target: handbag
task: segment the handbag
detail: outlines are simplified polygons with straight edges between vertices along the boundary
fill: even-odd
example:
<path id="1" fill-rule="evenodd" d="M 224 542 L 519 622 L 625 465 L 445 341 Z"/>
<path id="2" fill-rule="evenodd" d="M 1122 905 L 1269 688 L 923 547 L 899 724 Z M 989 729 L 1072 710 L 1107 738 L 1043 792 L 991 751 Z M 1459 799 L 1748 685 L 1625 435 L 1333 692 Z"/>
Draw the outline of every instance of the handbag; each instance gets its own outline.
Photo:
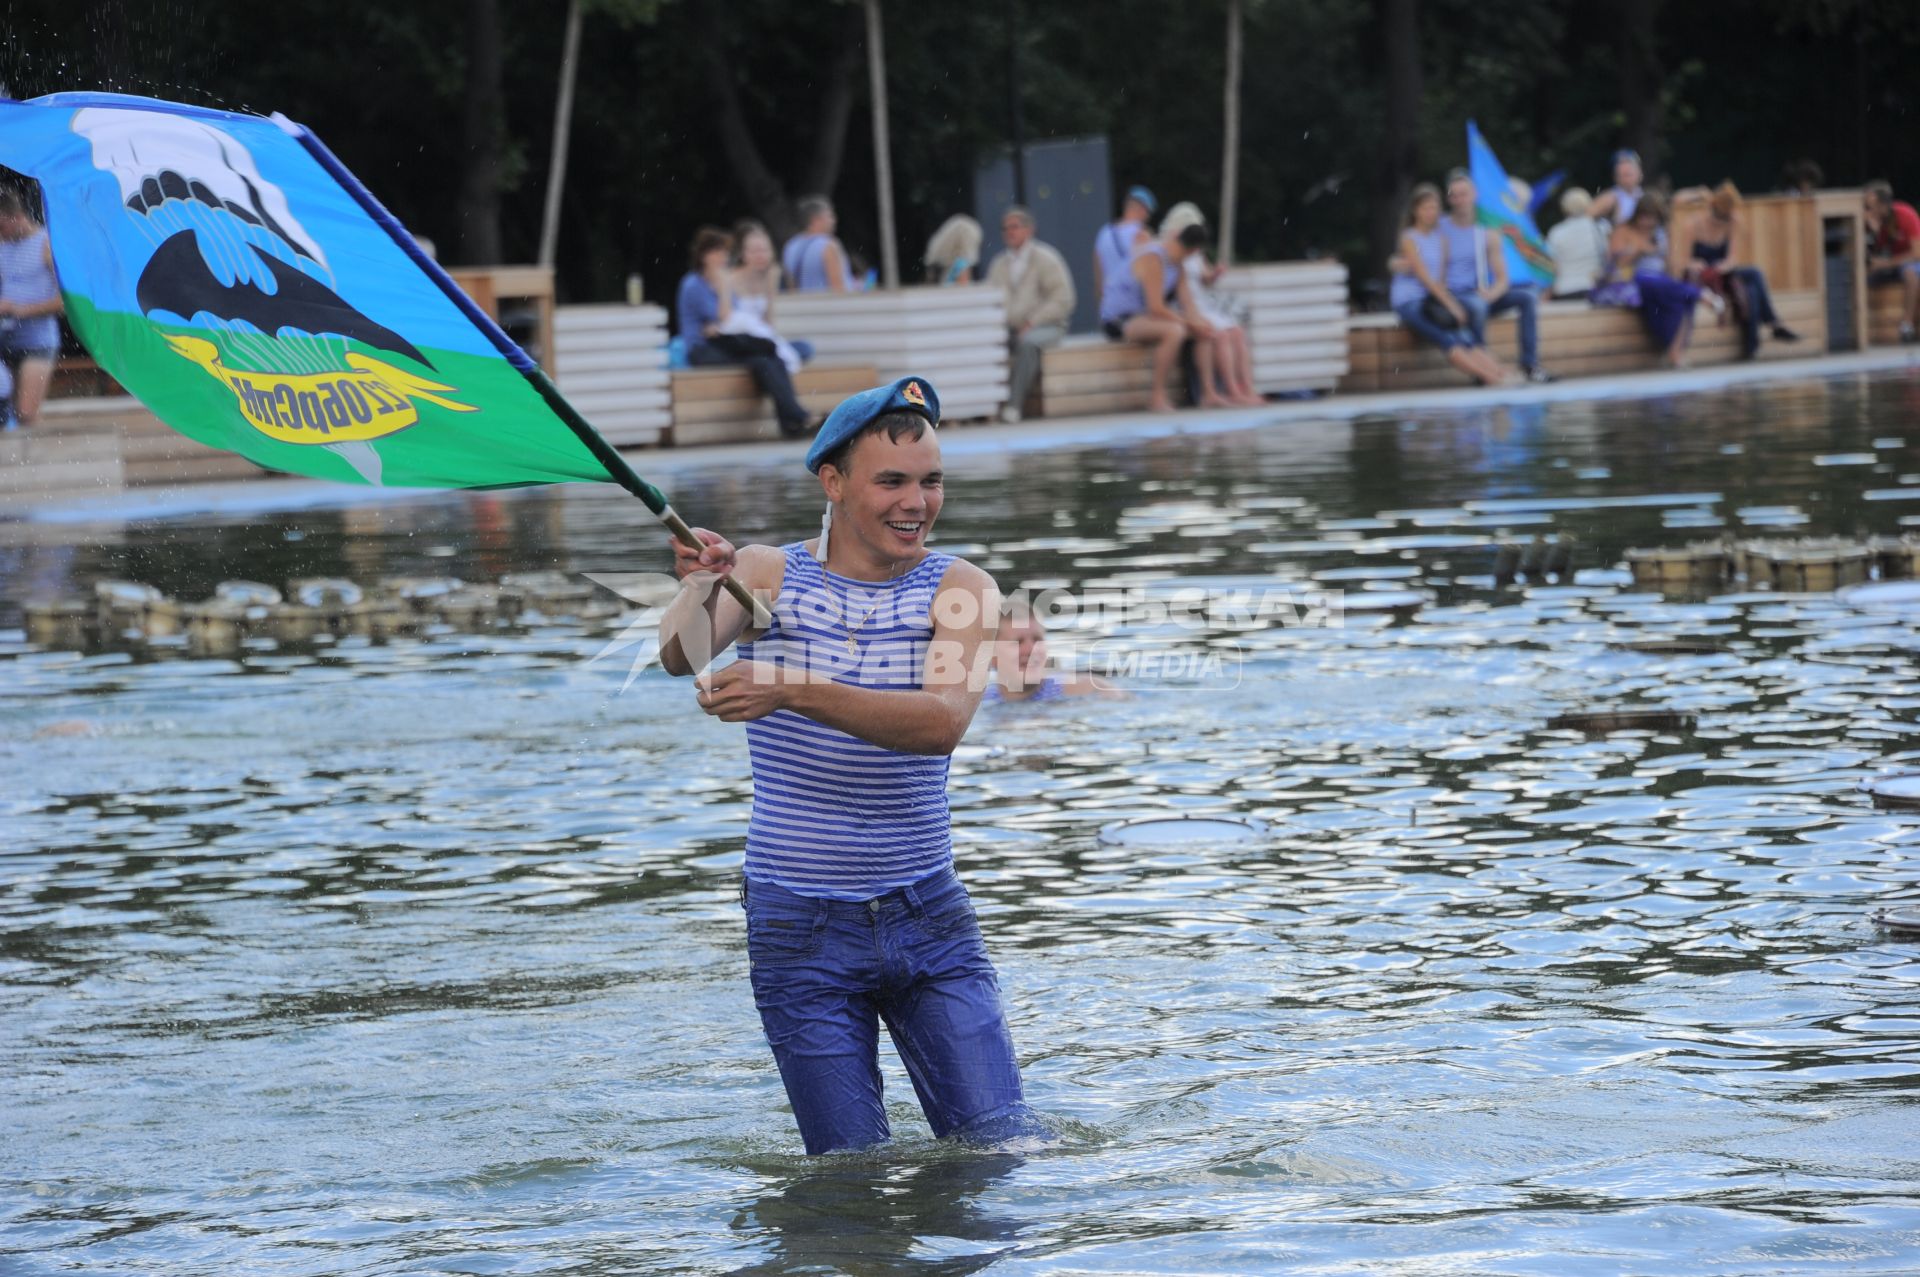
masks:
<path id="1" fill-rule="evenodd" d="M 1449 331 L 1456 330 L 1460 325 L 1452 312 L 1435 297 L 1429 295 L 1422 300 L 1420 309 L 1423 317 L 1437 328 Z"/>

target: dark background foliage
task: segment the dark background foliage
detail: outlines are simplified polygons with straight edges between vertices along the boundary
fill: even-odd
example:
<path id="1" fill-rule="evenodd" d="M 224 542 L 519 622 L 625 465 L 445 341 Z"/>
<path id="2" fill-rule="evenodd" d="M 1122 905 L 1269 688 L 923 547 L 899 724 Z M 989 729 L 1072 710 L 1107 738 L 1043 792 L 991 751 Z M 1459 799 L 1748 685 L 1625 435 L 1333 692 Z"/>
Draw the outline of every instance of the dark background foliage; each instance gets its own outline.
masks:
<path id="1" fill-rule="evenodd" d="M 1884 175 L 1905 193 L 1920 192 L 1920 7 L 1909 0 L 1245 0 L 1245 87 L 1238 256 L 1250 260 L 1336 254 L 1362 279 L 1379 274 L 1380 237 L 1408 183 L 1464 160 L 1463 122 L 1477 118 L 1510 171 L 1530 178 L 1564 166 L 1578 184 L 1602 187 L 1615 146 L 1639 145 L 1651 171 L 1682 185 L 1730 178 L 1753 193 L 1778 188 L 1787 161 L 1811 157 L 1836 187 Z M 532 260 L 537 245 L 565 13 L 563 0 L 413 0 L 383 5 L 261 0 L 10 0 L 0 78 L 15 96 L 101 87 L 232 108 L 281 111 L 311 126 L 409 226 L 435 240 L 445 261 Z M 637 271 L 653 297 L 669 291 L 695 226 L 754 214 L 785 231 L 793 199 L 822 187 L 836 198 L 851 251 L 878 260 L 861 7 L 857 0 L 588 0 L 558 266 L 565 299 L 615 298 Z M 1015 66 L 1027 138 L 1108 135 L 1117 185 L 1138 181 L 1216 213 L 1227 0 L 883 0 L 902 271 L 908 276 L 928 233 L 951 212 L 971 209 L 975 166 L 1009 139 Z M 1396 82 L 1410 113 L 1402 127 L 1389 117 Z"/>

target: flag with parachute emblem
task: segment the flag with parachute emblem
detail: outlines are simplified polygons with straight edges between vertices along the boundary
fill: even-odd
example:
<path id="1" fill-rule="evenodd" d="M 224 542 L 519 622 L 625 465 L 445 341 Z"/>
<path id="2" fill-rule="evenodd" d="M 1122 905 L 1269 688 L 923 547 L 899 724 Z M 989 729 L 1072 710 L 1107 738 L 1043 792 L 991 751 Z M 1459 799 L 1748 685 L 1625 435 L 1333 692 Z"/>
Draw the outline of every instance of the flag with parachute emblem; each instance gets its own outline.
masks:
<path id="1" fill-rule="evenodd" d="M 38 181 L 68 322 L 98 363 L 169 426 L 204 444 L 240 454 L 266 468 L 328 479 L 399 486 L 490 488 L 575 480 L 618 481 L 660 513 L 666 504 L 561 398 L 531 360 L 422 252 L 412 238 L 308 130 L 290 121 L 120 95 L 83 93 L 0 103 L 0 163 Z"/>
<path id="2" fill-rule="evenodd" d="M 1551 285 L 1555 276 L 1554 264 L 1531 213 L 1531 189 L 1524 194 L 1516 191 L 1507 173 L 1473 120 L 1466 125 L 1470 175 L 1478 192 L 1477 219 L 1480 225 L 1498 233 L 1505 250 L 1509 279 L 1516 284 L 1529 283 L 1543 287 Z"/>

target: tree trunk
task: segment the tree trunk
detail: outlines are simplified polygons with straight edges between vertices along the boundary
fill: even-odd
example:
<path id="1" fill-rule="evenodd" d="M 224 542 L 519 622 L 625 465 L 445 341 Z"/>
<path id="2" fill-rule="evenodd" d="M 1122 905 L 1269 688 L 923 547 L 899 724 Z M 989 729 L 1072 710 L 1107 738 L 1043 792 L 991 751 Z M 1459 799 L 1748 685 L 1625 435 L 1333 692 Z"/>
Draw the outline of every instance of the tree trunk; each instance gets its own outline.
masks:
<path id="1" fill-rule="evenodd" d="M 1664 171 L 1664 80 L 1658 57 L 1657 27 L 1659 0 L 1621 0 L 1619 11 L 1619 83 L 1624 121 L 1623 145 L 1639 153 L 1645 175 L 1650 179 Z"/>
<path id="2" fill-rule="evenodd" d="M 538 261 L 541 266 L 552 267 L 556 256 L 559 218 L 566 173 L 573 102 L 577 79 L 582 18 L 582 0 L 570 0 L 563 44 L 563 53 L 550 156 L 547 192 L 544 207 Z"/>
<path id="3" fill-rule="evenodd" d="M 506 133 L 504 105 L 503 60 L 498 0 L 469 0 L 464 124 L 466 155 L 460 195 L 461 222 L 460 249 L 463 262 L 476 265 L 497 264 L 503 260 L 501 221 L 501 191 Z"/>
<path id="4" fill-rule="evenodd" d="M 1396 243 L 1408 194 L 1418 171 L 1418 125 L 1422 93 L 1417 0 L 1380 0 L 1386 82 L 1385 125 L 1371 224 L 1370 255 L 1366 277 L 1382 271 Z"/>
<path id="5" fill-rule="evenodd" d="M 849 30 L 846 38 L 838 44 L 834 59 L 829 68 L 816 113 L 812 152 L 806 170 L 807 189 L 801 194 L 830 194 L 837 182 L 842 164 L 849 123 L 856 100 L 856 73 L 861 63 L 864 46 Z"/>
<path id="6" fill-rule="evenodd" d="M 864 46 L 858 34 L 862 11 L 850 8 L 851 22 L 843 18 L 834 56 L 820 84 L 810 154 L 802 172 L 803 188 L 795 194 L 766 160 L 756 140 L 735 84 L 736 71 L 723 36 L 729 25 L 720 17 L 725 7 L 717 4 L 695 25 L 723 155 L 734 180 L 759 219 L 767 226 L 776 246 L 801 229 L 795 209 L 796 196 L 831 195 L 843 162 L 846 134 L 856 97 L 854 74 L 860 64 Z"/>
<path id="7" fill-rule="evenodd" d="M 895 291 L 900 285 L 893 199 L 883 26 L 878 0 L 865 0 L 866 31 L 877 204 L 881 258 L 881 281 L 884 288 Z"/>
<path id="8" fill-rule="evenodd" d="M 1018 0 L 1007 0 L 1005 26 L 1008 81 L 1008 123 L 1014 203 L 1025 206 L 1028 202 L 1026 179 L 1025 148 L 1026 141 L 1020 50 L 1020 38 L 1022 26 Z"/>
<path id="9" fill-rule="evenodd" d="M 1234 253 L 1240 143 L 1243 14 L 1242 0 L 1228 0 L 1223 118 L 1223 156 L 1217 252 L 1221 264 L 1231 264 Z"/>

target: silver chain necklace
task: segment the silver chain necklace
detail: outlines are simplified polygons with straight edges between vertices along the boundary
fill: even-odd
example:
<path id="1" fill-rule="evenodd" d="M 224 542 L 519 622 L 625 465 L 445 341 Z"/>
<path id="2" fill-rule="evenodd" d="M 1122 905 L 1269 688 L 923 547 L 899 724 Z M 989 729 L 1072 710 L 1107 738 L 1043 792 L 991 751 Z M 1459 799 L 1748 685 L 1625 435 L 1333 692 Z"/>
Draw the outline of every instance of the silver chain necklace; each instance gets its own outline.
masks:
<path id="1" fill-rule="evenodd" d="M 840 626 L 845 632 L 845 645 L 849 654 L 857 654 L 859 650 L 856 637 L 859 631 L 864 628 L 877 612 L 884 599 L 876 600 L 857 623 L 849 623 L 844 599 L 839 596 L 823 582 L 823 587 L 828 595 L 834 602 Z"/>

